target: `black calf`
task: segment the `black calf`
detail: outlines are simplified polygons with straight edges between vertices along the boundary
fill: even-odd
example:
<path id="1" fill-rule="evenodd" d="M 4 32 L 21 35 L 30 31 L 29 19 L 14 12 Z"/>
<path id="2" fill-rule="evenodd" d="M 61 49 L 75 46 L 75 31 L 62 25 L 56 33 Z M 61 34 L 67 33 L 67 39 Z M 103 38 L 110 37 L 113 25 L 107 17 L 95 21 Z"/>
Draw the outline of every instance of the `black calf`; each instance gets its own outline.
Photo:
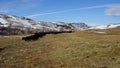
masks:
<path id="1" fill-rule="evenodd" d="M 0 52 L 6 48 L 4 47 L 5 48 L 0 48 Z"/>

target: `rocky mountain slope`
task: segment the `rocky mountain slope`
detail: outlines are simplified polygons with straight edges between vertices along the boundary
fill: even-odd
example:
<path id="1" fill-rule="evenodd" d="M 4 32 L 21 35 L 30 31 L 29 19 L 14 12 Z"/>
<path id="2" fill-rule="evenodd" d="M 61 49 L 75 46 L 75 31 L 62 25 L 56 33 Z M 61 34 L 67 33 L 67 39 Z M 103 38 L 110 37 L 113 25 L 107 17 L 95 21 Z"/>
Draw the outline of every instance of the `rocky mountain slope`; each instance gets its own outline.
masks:
<path id="1" fill-rule="evenodd" d="M 16 27 L 20 26 L 18 27 L 29 28 L 34 28 L 35 29 L 43 27 L 42 26 L 37 24 L 37 22 L 31 19 L 23 17 L 20 17 L 9 15 L 0 14 L 0 25 L 6 27 L 11 26 L 12 28 Z"/>
<path id="2" fill-rule="evenodd" d="M 119 26 L 120 26 L 120 23 L 116 24 L 101 25 L 97 26 L 89 26 L 84 23 L 73 23 L 57 22 L 48 22 L 42 21 L 38 22 L 28 18 L 24 17 L 20 17 L 12 15 L 0 14 L 0 34 L 3 33 L 3 35 L 5 31 L 5 33 L 9 33 L 13 31 L 15 34 L 19 32 L 20 33 L 30 33 L 41 32 L 56 31 L 79 31 L 83 30 L 96 29 L 104 29 L 115 28 Z"/>
<path id="3" fill-rule="evenodd" d="M 35 30 L 39 32 L 41 32 L 46 31 L 44 32 L 49 31 L 69 31 L 74 30 L 72 31 L 84 30 L 89 28 L 89 26 L 84 23 L 72 23 L 58 22 L 46 22 L 42 21 L 38 22 L 31 19 L 25 17 L 21 17 L 10 15 L 0 14 L 0 28 L 1 28 L 5 27 L 3 28 L 7 28 L 11 29 L 9 28 L 23 30 L 23 31 L 26 30 L 31 31 L 35 31 Z M 1 30 L 3 29 L 0 29 Z"/>

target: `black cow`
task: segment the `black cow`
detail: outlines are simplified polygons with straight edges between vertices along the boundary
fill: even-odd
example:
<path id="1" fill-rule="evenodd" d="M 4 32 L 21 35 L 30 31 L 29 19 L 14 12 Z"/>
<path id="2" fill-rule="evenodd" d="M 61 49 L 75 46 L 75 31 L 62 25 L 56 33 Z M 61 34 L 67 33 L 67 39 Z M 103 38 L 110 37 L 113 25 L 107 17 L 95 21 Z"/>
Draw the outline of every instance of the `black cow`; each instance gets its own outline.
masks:
<path id="1" fill-rule="evenodd" d="M 40 36 L 41 37 L 42 37 L 46 35 L 47 34 L 54 34 L 67 33 L 71 33 L 73 31 L 63 31 L 59 32 L 44 32 L 36 33 L 33 35 L 25 37 L 24 37 L 21 39 L 27 41 L 38 40 Z"/>
<path id="2" fill-rule="evenodd" d="M 46 35 L 46 33 L 35 33 L 35 34 L 30 36 L 24 37 L 21 39 L 27 41 L 38 40 L 40 36 L 41 37 L 42 37 Z"/>
<path id="3" fill-rule="evenodd" d="M 22 40 L 29 41 L 34 40 L 38 40 L 39 37 L 38 37 L 34 35 L 31 36 L 23 37 Z"/>

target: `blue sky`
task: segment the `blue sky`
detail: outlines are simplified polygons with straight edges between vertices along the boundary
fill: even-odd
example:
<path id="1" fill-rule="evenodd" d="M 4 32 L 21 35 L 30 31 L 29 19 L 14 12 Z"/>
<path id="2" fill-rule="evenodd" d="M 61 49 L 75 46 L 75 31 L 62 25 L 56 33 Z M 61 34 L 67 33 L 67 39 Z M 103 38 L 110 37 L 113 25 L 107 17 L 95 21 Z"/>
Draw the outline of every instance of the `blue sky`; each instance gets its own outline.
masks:
<path id="1" fill-rule="evenodd" d="M 57 22 L 61 21 L 66 22 L 84 22 L 89 25 L 99 25 L 111 23 L 120 23 L 120 0 L 0 0 L 0 14 L 6 14 L 19 16 L 23 16 L 28 17 L 37 21 L 44 21 Z"/>

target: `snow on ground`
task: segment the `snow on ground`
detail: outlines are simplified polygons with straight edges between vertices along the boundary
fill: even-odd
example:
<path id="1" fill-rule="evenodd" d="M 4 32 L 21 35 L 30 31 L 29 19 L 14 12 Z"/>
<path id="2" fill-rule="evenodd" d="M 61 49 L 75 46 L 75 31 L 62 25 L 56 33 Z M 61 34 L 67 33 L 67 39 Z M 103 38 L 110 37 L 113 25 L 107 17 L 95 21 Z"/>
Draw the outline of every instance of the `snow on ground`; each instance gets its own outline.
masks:
<path id="1" fill-rule="evenodd" d="M 107 28 L 106 25 L 101 25 L 99 26 L 93 26 L 88 29 L 106 29 Z"/>
<path id="2" fill-rule="evenodd" d="M 95 31 L 95 33 L 100 34 L 106 34 L 106 32 L 101 32 Z"/>
<path id="3" fill-rule="evenodd" d="M 6 36 L 0 35 L 0 38 L 21 38 L 26 36 Z"/>

